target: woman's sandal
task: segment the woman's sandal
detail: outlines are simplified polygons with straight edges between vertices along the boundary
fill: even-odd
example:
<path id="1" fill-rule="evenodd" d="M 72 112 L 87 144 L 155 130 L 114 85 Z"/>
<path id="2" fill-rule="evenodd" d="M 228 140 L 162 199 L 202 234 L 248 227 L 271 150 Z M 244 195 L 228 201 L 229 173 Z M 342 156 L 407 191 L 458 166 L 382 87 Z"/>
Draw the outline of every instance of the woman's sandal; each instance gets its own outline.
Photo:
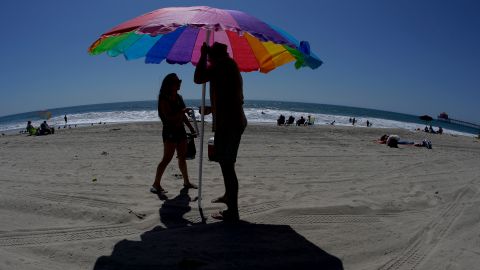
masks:
<path id="1" fill-rule="evenodd" d="M 155 188 L 157 187 L 152 186 L 150 190 L 151 193 L 157 194 L 161 194 L 168 193 L 168 191 L 167 191 L 161 187 L 159 188 Z"/>

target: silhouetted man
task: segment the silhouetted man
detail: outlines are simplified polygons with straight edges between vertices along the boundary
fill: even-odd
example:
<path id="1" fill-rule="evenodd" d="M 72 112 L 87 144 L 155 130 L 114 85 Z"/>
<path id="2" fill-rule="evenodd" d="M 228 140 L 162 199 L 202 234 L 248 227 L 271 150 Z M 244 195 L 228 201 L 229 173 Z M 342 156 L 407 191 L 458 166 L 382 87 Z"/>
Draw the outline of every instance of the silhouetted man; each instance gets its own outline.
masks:
<path id="1" fill-rule="evenodd" d="M 223 175 L 225 187 L 225 194 L 211 202 L 218 202 L 225 203 L 228 209 L 212 215 L 213 218 L 228 221 L 239 221 L 238 204 L 238 181 L 235 170 L 235 164 L 241 137 L 246 127 L 247 123 L 243 108 L 243 80 L 238 67 L 234 60 L 229 57 L 226 45 L 216 42 L 210 47 L 204 43 L 201 49 L 201 55 L 195 71 L 194 81 L 198 84 L 210 82 L 210 91 L 211 109 L 213 116 L 213 130 L 215 133 L 214 141 L 215 151 L 215 161 L 219 162 Z M 207 55 L 210 65 L 207 67 Z"/>

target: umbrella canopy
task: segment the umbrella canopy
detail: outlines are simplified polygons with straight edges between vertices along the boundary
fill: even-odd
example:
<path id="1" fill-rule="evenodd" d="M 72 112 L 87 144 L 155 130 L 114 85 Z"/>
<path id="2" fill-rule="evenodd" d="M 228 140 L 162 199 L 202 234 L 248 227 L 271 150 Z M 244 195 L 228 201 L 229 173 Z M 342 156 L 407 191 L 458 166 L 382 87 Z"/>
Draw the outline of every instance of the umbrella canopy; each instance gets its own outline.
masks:
<path id="1" fill-rule="evenodd" d="M 96 55 L 104 52 L 113 57 L 123 54 L 126 59 L 130 60 L 145 57 L 145 63 L 160 63 L 164 60 L 171 64 L 182 64 L 191 63 L 196 65 L 200 57 L 200 48 L 207 38 L 207 31 L 210 32 L 208 43 L 219 42 L 227 45 L 230 56 L 235 60 L 241 71 L 259 71 L 265 73 L 287 63 L 295 61 L 295 68 L 308 67 L 315 69 L 323 63 L 310 49 L 309 43 L 305 41 L 300 42 L 282 30 L 245 13 L 239 11 L 218 9 L 205 6 L 195 6 L 193 7 L 175 7 L 158 9 L 125 22 L 106 32 L 89 47 L 89 54 Z"/>
<path id="2" fill-rule="evenodd" d="M 428 121 L 426 122 L 431 121 L 434 119 L 431 117 L 431 116 L 427 115 L 423 115 L 418 118 L 424 121 Z"/>
<path id="3" fill-rule="evenodd" d="M 52 114 L 50 111 L 44 110 L 45 111 L 40 111 L 36 113 L 38 114 L 40 118 L 48 120 L 51 118 Z"/>

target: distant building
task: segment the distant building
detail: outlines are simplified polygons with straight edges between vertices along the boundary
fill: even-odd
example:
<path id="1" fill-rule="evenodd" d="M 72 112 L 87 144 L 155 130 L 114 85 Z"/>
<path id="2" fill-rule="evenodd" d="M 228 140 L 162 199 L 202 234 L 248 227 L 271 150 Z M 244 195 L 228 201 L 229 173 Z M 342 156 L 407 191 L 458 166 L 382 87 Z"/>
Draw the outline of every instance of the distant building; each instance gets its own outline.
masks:
<path id="1" fill-rule="evenodd" d="M 437 117 L 439 119 L 441 119 L 448 120 L 449 118 L 448 114 L 445 112 L 440 113 Z"/>

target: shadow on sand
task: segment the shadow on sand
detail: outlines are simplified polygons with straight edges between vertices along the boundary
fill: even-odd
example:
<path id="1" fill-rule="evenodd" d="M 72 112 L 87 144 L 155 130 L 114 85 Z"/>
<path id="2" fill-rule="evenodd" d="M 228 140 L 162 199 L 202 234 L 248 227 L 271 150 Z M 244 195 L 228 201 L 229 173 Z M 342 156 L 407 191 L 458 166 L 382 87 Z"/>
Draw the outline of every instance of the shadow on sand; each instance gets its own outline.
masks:
<path id="1" fill-rule="evenodd" d="M 330 269 L 334 270 L 343 269 L 341 260 L 325 252 L 294 231 L 289 225 L 278 225 L 254 224 L 246 222 L 231 224 L 221 222 L 210 224 L 193 223 L 183 218 L 184 214 L 190 211 L 188 190 L 181 190 L 180 194 L 171 200 L 165 200 L 160 210 L 160 219 L 167 228 L 159 226 L 142 234 L 141 241 L 122 240 L 116 244 L 111 255 L 98 258 L 94 267 L 95 270 L 114 269 L 135 269 L 139 270 L 154 269 L 296 269 Z"/>

